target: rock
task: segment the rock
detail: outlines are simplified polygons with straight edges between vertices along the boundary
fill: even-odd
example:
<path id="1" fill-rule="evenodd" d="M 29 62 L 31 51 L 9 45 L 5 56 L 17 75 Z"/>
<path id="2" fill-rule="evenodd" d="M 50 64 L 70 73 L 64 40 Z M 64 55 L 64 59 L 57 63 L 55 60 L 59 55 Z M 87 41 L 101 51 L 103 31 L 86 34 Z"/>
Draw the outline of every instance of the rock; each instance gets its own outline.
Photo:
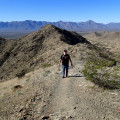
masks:
<path id="1" fill-rule="evenodd" d="M 39 97 L 37 97 L 36 100 L 41 100 L 41 98 Z"/>
<path id="2" fill-rule="evenodd" d="M 42 120 L 46 120 L 50 118 L 49 116 L 46 116 L 42 117 Z"/>
<path id="3" fill-rule="evenodd" d="M 76 109 L 76 107 L 73 108 Z"/>
<path id="4" fill-rule="evenodd" d="M 26 108 L 24 106 L 20 106 L 20 108 L 19 112 L 21 112 Z"/>
<path id="5" fill-rule="evenodd" d="M 71 115 L 69 118 L 73 118 Z"/>

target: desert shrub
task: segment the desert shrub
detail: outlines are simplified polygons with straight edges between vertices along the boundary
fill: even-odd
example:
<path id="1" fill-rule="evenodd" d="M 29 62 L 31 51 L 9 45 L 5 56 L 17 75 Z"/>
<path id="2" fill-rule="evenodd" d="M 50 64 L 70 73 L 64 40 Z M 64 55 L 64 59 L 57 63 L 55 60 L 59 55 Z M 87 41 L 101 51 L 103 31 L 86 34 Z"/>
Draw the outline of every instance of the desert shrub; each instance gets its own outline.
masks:
<path id="1" fill-rule="evenodd" d="M 29 82 L 30 79 L 28 78 L 27 77 L 26 82 Z"/>
<path id="2" fill-rule="evenodd" d="M 17 85 L 13 87 L 13 91 L 15 91 L 22 88 L 22 86 L 21 85 Z"/>
<path id="3" fill-rule="evenodd" d="M 117 62 L 117 60 L 112 60 L 114 61 L 111 61 L 108 63 L 108 67 L 111 67 L 116 66 Z"/>
<path id="4" fill-rule="evenodd" d="M 50 73 L 50 72 L 51 71 L 47 70 L 43 73 L 43 77 L 47 77 Z"/>
<path id="5" fill-rule="evenodd" d="M 91 81 L 98 85 L 100 87 L 102 87 L 106 89 L 119 89 L 120 87 L 120 78 L 119 71 L 120 69 L 116 67 L 112 68 L 113 67 L 109 67 L 109 65 L 114 63 L 114 60 L 113 62 L 101 60 L 98 60 L 94 61 L 88 61 L 85 65 L 83 71 L 82 71 L 86 78 L 86 79 Z"/>
<path id="6" fill-rule="evenodd" d="M 60 67 L 58 67 L 58 71 L 61 71 Z"/>
<path id="7" fill-rule="evenodd" d="M 45 63 L 41 64 L 41 66 L 42 68 L 46 68 L 51 66 L 52 65 L 48 63 Z"/>
<path id="8" fill-rule="evenodd" d="M 4 65 L 3 64 L 7 59 L 10 55 L 10 52 L 6 52 L 3 56 L 1 60 L 0 58 L 0 66 Z"/>
<path id="9" fill-rule="evenodd" d="M 16 74 L 16 77 L 21 78 L 24 76 L 26 76 L 24 75 L 28 72 L 25 70 L 21 70 L 20 72 Z"/>
<path id="10" fill-rule="evenodd" d="M 58 63 L 58 60 L 56 59 L 54 59 L 54 63 Z"/>
<path id="11" fill-rule="evenodd" d="M 76 56 L 74 55 L 72 55 L 72 58 L 76 58 Z"/>
<path id="12" fill-rule="evenodd" d="M 14 46 L 13 46 L 8 50 L 10 51 L 5 52 L 5 53 L 1 59 L 0 60 L 0 65 L 1 67 L 4 63 L 9 57 L 11 53 L 11 52 L 14 48 Z"/>

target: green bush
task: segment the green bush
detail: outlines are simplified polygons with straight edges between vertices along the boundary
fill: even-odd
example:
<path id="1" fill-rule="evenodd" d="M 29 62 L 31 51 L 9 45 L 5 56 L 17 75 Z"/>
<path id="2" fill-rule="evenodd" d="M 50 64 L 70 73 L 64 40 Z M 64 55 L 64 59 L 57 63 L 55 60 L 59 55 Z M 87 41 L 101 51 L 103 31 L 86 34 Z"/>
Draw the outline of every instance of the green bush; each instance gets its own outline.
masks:
<path id="1" fill-rule="evenodd" d="M 82 71 L 86 78 L 86 79 L 91 81 L 98 85 L 100 87 L 102 87 L 106 89 L 119 89 L 120 87 L 120 75 L 118 75 L 119 71 L 120 70 L 116 67 L 113 68 L 108 66 L 111 64 L 109 61 L 97 60 L 99 61 L 95 60 L 97 61 L 88 61 L 85 65 L 83 71 Z"/>

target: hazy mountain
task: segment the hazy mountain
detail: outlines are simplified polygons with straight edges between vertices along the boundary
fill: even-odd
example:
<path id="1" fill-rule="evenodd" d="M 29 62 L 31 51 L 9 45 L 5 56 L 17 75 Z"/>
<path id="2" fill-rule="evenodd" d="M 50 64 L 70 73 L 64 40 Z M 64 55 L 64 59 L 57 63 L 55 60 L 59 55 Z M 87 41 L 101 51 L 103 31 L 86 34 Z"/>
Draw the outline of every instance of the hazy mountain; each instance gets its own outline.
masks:
<path id="1" fill-rule="evenodd" d="M 25 20 L 27 21 L 22 21 L 6 22 L 0 22 L 0 31 L 5 32 L 25 32 L 30 31 L 28 32 L 32 31 L 31 32 L 38 30 L 42 27 L 48 24 L 51 24 L 56 26 L 60 28 L 67 29 L 65 30 L 80 31 L 97 31 L 101 30 L 114 31 L 120 31 L 120 23 L 111 23 L 107 24 L 97 23 L 91 20 L 84 22 L 65 22 L 61 21 L 55 22 L 37 21 Z"/>

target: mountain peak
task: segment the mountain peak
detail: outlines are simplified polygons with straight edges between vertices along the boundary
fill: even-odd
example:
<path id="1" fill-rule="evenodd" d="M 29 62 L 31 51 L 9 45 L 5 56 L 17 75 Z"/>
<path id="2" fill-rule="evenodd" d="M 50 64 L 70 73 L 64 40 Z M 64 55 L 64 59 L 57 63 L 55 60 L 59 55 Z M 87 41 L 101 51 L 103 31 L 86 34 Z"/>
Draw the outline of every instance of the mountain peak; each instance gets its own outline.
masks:
<path id="1" fill-rule="evenodd" d="M 41 30 L 42 30 L 45 29 L 43 30 L 48 29 L 46 30 L 53 29 L 59 29 L 57 27 L 51 24 L 48 24 L 44 26 L 44 28 L 43 26 Z"/>
<path id="2" fill-rule="evenodd" d="M 45 42 L 46 41 L 48 44 L 48 42 L 52 43 L 56 42 L 57 43 L 64 42 L 68 44 L 74 45 L 78 43 L 88 43 L 87 40 L 78 34 L 74 32 L 68 31 L 64 29 L 61 29 L 51 24 L 49 24 L 43 27 L 38 31 L 28 35 L 28 36 L 25 37 L 27 38 L 29 37 L 29 39 L 33 40 L 31 41 L 36 41 L 36 39 L 37 39 L 41 40 L 43 37 Z M 33 38 L 35 38 L 35 39 L 31 39 Z M 46 37 L 47 38 L 47 42 L 46 39 Z M 30 37 L 31 36 L 31 38 Z"/>
<path id="3" fill-rule="evenodd" d="M 94 24 L 97 23 L 92 20 L 88 20 L 87 22 L 86 20 L 86 23 L 90 23 Z"/>

